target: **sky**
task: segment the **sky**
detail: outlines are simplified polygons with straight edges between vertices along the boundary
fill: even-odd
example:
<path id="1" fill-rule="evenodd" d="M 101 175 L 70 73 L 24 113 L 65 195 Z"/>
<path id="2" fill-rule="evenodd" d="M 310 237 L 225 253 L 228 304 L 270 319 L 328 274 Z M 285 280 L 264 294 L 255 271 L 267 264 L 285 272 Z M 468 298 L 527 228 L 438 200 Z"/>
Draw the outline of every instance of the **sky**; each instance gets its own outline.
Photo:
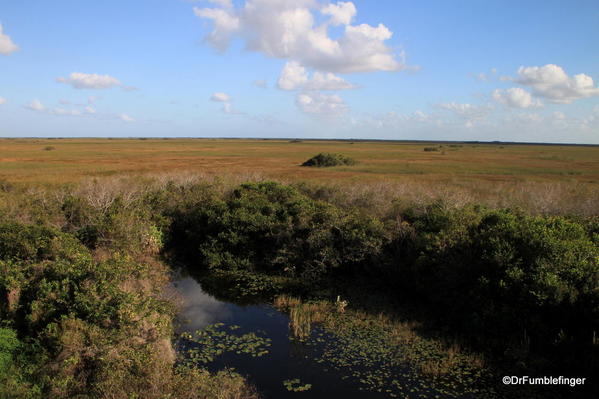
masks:
<path id="1" fill-rule="evenodd" d="M 576 143 L 599 144 L 599 1 L 585 0 L 485 0 L 436 1 L 364 0 L 346 1 L 310 0 L 116 0 L 91 1 L 71 0 L 1 0 L 0 5 L 0 137 L 274 137 L 418 140 L 465 140 Z"/>

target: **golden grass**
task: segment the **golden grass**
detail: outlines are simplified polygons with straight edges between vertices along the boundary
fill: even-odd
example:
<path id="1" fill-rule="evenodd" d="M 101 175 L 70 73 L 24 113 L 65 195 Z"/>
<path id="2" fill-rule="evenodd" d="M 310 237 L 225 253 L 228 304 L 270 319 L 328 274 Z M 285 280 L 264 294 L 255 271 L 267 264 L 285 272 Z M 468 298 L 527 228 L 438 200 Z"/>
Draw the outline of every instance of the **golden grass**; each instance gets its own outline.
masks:
<path id="1" fill-rule="evenodd" d="M 599 182 L 599 147 L 465 144 L 460 147 L 451 147 L 447 144 L 438 152 L 425 152 L 426 143 L 319 141 L 290 142 L 286 140 L 158 139 L 0 139 L 0 177 L 12 181 L 51 183 L 74 182 L 88 176 L 103 176 L 124 173 L 150 173 L 174 171 L 188 171 L 196 173 L 258 173 L 277 178 L 316 180 L 346 179 L 371 181 L 383 178 L 437 182 L 454 181 L 473 181 L 513 182 L 522 180 Z M 358 165 L 322 169 L 299 167 L 305 160 L 322 151 L 343 153 L 359 161 Z M 53 151 L 46 151 L 46 147 L 53 147 Z"/>
<path id="2" fill-rule="evenodd" d="M 413 203 L 425 204 L 440 199 L 450 206 L 461 206 L 471 203 L 483 204 L 494 208 L 521 207 L 533 213 L 596 215 L 599 208 L 599 146 L 576 146 L 461 144 L 457 146 L 446 144 L 439 152 L 425 152 L 426 143 L 315 141 L 194 139 L 0 139 L 0 189 L 6 185 L 26 185 L 34 198 L 42 187 L 74 183 L 77 191 L 87 192 L 91 201 L 100 207 L 109 205 L 116 193 L 134 196 L 152 186 L 161 186 L 170 181 L 182 186 L 200 182 L 215 183 L 224 190 L 245 181 L 275 180 L 284 183 L 306 182 L 317 197 L 343 205 L 368 209 L 376 214 L 387 213 L 391 205 L 399 207 Z M 303 161 L 322 151 L 341 153 L 359 161 L 359 165 L 328 168 L 311 168 L 299 166 Z M 49 146 L 55 147 L 52 151 L 43 150 Z"/>

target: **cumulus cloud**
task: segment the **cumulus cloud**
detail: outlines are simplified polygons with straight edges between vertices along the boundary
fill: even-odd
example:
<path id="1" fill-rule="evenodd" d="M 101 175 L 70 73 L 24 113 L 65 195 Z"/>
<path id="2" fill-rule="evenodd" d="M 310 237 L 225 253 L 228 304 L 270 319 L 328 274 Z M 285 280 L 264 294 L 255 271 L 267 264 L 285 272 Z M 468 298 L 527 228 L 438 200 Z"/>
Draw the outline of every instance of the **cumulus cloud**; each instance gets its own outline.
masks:
<path id="1" fill-rule="evenodd" d="M 0 54 L 7 55 L 8 55 L 18 50 L 19 48 L 11 39 L 8 35 L 3 32 L 3 27 L 0 23 Z"/>
<path id="2" fill-rule="evenodd" d="M 225 9 L 211 8 L 202 8 L 194 7 L 194 11 L 195 15 L 201 18 L 210 19 L 214 22 L 213 30 L 205 39 L 220 51 L 224 51 L 227 47 L 230 41 L 230 37 L 240 29 L 240 19 L 229 10 L 230 7 L 226 6 Z"/>
<path id="3" fill-rule="evenodd" d="M 0 98 L 0 105 L 6 104 L 7 102 L 7 100 L 5 98 L 1 97 Z"/>
<path id="4" fill-rule="evenodd" d="M 331 91 L 352 89 L 357 87 L 342 78 L 330 72 L 314 72 L 311 78 L 309 78 L 306 69 L 294 60 L 286 64 L 279 78 L 277 85 L 280 90 L 291 90 L 302 89 L 312 91 Z"/>
<path id="5" fill-rule="evenodd" d="M 135 122 L 134 118 L 126 114 L 108 113 L 98 114 L 95 108 L 90 105 L 87 105 L 80 109 L 75 108 L 69 109 L 60 107 L 52 108 L 46 108 L 39 100 L 35 99 L 23 106 L 33 111 L 40 112 L 48 115 L 61 116 L 82 117 L 86 117 L 103 120 L 120 120 L 126 122 Z M 70 102 L 63 100 L 59 101 L 67 106 Z"/>
<path id="6" fill-rule="evenodd" d="M 71 85 L 74 89 L 107 89 L 122 86 L 122 83 L 116 78 L 108 75 L 90 74 L 76 72 L 70 74 L 68 78 L 60 77 L 56 79 L 57 82 Z"/>
<path id="7" fill-rule="evenodd" d="M 226 114 L 235 115 L 243 115 L 244 113 L 240 111 L 235 109 L 232 104 L 233 100 L 231 96 L 225 93 L 221 92 L 214 92 L 210 98 L 211 101 L 223 103 L 222 112 Z"/>
<path id="8" fill-rule="evenodd" d="M 351 2 L 339 2 L 336 4 L 330 4 L 321 9 L 321 13 L 324 15 L 331 15 L 330 24 L 334 26 L 343 25 L 349 25 L 357 13 L 356 6 Z"/>
<path id="9" fill-rule="evenodd" d="M 306 69 L 302 65 L 295 61 L 291 61 L 286 64 L 282 71 L 277 84 L 278 88 L 282 90 L 294 90 L 302 87 L 306 83 L 308 82 L 308 78 Z"/>
<path id="10" fill-rule="evenodd" d="M 210 96 L 211 101 L 220 102 L 229 102 L 232 100 L 230 96 L 228 94 L 221 92 L 216 92 L 214 93 L 213 93 L 211 97 Z"/>
<path id="11" fill-rule="evenodd" d="M 123 121 L 128 123 L 135 122 L 135 119 L 132 117 L 126 114 L 122 113 L 123 114 L 118 115 L 119 119 L 121 119 Z"/>
<path id="12" fill-rule="evenodd" d="M 336 90 L 340 90 L 355 89 L 357 86 L 344 80 L 344 79 L 329 72 L 325 73 L 315 72 L 312 77 L 305 86 L 306 89 L 311 90 L 323 90 L 327 91 Z"/>
<path id="13" fill-rule="evenodd" d="M 25 105 L 25 108 L 29 109 L 33 111 L 43 111 L 46 109 L 44 105 L 37 99 L 34 99 L 29 103 Z"/>
<path id="14" fill-rule="evenodd" d="M 347 113 L 348 107 L 342 99 L 337 95 L 329 95 L 316 92 L 308 92 L 306 93 L 299 93 L 296 98 L 296 104 L 300 110 L 308 114 L 325 117 L 337 117 Z"/>
<path id="15" fill-rule="evenodd" d="M 563 68 L 557 65 L 551 64 L 540 67 L 536 66 L 530 67 L 520 67 L 518 71 L 518 77 L 511 80 L 518 83 L 532 88 L 533 92 L 536 96 L 547 98 L 550 102 L 568 104 L 576 100 L 589 97 L 599 96 L 599 88 L 595 87 L 593 79 L 589 76 L 583 73 L 571 76 L 567 75 Z"/>
<path id="16" fill-rule="evenodd" d="M 543 106 L 542 102 L 538 100 L 533 98 L 531 94 L 525 90 L 521 88 L 511 88 L 506 90 L 497 89 L 492 92 L 492 98 L 497 102 L 505 105 L 512 108 L 537 108 Z"/>
<path id="17" fill-rule="evenodd" d="M 306 67 L 325 72 L 338 73 L 370 72 L 375 71 L 396 71 L 406 68 L 402 60 L 397 60 L 391 48 L 384 43 L 392 37 L 392 33 L 385 25 L 372 26 L 367 24 L 355 25 L 350 24 L 358 11 L 352 2 L 341 2 L 325 5 L 316 0 L 247 0 L 243 6 L 237 7 L 222 6 L 213 8 L 202 8 L 194 7 L 194 12 L 198 17 L 213 21 L 213 28 L 205 39 L 219 50 L 225 50 L 233 36 L 239 36 L 244 39 L 249 50 L 259 52 L 269 57 L 284 59 L 297 62 Z M 329 35 L 328 29 L 330 25 L 344 25 L 343 32 L 340 37 L 334 38 Z M 326 19 L 323 24 L 317 24 L 316 19 Z"/>
<path id="18" fill-rule="evenodd" d="M 481 120 L 487 117 L 491 110 L 490 106 L 478 106 L 467 103 L 458 103 L 453 102 L 447 103 L 438 104 L 438 107 L 451 112 L 458 116 L 471 121 Z"/>

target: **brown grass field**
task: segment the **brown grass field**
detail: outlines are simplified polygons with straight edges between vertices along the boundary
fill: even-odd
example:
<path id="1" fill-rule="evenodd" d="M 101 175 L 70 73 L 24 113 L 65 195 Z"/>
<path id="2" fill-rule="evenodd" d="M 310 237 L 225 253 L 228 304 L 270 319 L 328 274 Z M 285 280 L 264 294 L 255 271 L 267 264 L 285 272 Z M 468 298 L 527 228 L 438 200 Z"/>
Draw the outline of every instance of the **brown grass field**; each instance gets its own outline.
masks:
<path id="1" fill-rule="evenodd" d="M 142 191 L 153 185 L 164 184 L 169 180 L 185 184 L 201 180 L 216 181 L 229 187 L 244 181 L 271 179 L 286 183 L 302 182 L 309 185 L 319 198 L 328 198 L 336 203 L 368 209 L 375 213 L 387 212 L 398 199 L 405 202 L 426 204 L 439 199 L 452 206 L 478 203 L 493 207 L 521 207 L 533 213 L 599 215 L 599 146 L 522 145 L 469 143 L 426 143 L 346 141 L 311 141 L 228 139 L 0 139 L 0 184 L 18 186 L 30 193 L 31 198 L 44 195 L 40 191 L 71 184 L 88 191 L 91 196 L 116 195 L 125 191 Z M 358 161 L 358 165 L 327 168 L 301 167 L 301 163 L 320 152 L 342 153 Z M 438 147 L 440 151 L 426 152 L 424 147 Z"/>
<path id="2" fill-rule="evenodd" d="M 87 177 L 111 176 L 124 173 L 147 174 L 181 171 L 208 174 L 256 174 L 288 180 L 344 180 L 349 179 L 361 181 L 386 180 L 412 180 L 438 182 L 577 182 L 594 185 L 599 183 L 599 146 L 560 146 L 538 145 L 411 143 L 391 142 L 308 141 L 294 142 L 287 140 L 167 139 L 0 139 L 0 179 L 12 182 L 42 183 L 47 184 L 75 182 Z M 335 152 L 345 154 L 359 161 L 359 165 L 331 168 L 308 168 L 299 166 L 303 161 L 320 152 Z M 439 151 L 425 152 L 423 147 L 442 146 Z"/>

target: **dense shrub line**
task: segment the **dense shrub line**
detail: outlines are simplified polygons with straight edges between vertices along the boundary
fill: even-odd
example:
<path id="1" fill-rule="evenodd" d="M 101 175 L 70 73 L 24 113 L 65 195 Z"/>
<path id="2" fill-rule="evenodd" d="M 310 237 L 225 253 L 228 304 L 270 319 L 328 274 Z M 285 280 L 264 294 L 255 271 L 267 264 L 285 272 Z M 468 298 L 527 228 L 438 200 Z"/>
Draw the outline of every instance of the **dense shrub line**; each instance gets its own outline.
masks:
<path id="1" fill-rule="evenodd" d="M 77 232 L 90 228 L 109 241 L 90 241 L 84 236 L 62 232 L 51 227 L 6 221 L 0 223 L 0 398 L 8 398 L 214 398 L 254 398 L 255 394 L 240 376 L 225 372 L 214 375 L 200 369 L 176 367 L 171 341 L 173 334 L 172 322 L 174 306 L 160 297 L 162 288 L 168 277 L 166 268 L 150 258 L 144 260 L 131 256 L 140 254 L 140 250 L 131 253 L 121 250 L 130 245 L 143 243 L 146 238 L 138 236 L 122 237 L 124 246 L 111 247 L 112 238 L 121 234 L 122 228 L 110 233 L 112 218 L 94 218 L 99 223 L 91 225 L 79 218 L 80 225 L 68 224 L 63 229 Z M 133 227 L 137 231 L 143 231 L 150 220 Z M 110 210 L 107 214 L 123 216 L 127 211 Z M 72 215 L 71 208 L 64 206 L 68 221 Z M 97 250 L 84 247 L 79 239 Z M 70 197 L 64 205 L 72 204 Z"/>
<path id="2" fill-rule="evenodd" d="M 14 191 L 0 193 L 0 318 L 0 379 L 14 397 L 68 397 L 88 391 L 92 397 L 106 397 L 107 390 L 126 393 L 147 391 L 187 398 L 191 389 L 204 393 L 216 384 L 229 384 L 246 396 L 252 395 L 242 381 L 231 375 L 210 376 L 199 371 L 174 372 L 168 342 L 172 332 L 168 305 L 155 296 L 166 273 L 152 258 L 165 245 L 167 254 L 182 256 L 193 271 L 209 270 L 216 277 L 228 276 L 253 294 L 283 290 L 293 284 L 304 289 L 351 280 L 393 290 L 402 300 L 414 302 L 434 315 L 439 325 L 504 352 L 501 356 L 512 362 L 528 362 L 530 354 L 539 354 L 566 367 L 578 367 L 585 373 L 597 372 L 598 345 L 591 340 L 599 329 L 599 224 L 596 219 L 561 216 L 534 216 L 519 210 L 497 210 L 475 205 L 449 206 L 440 201 L 424 205 L 398 200 L 374 213 L 367 202 L 339 202 L 341 193 L 297 184 L 293 187 L 272 182 L 244 183 L 230 190 L 215 182 L 167 183 L 132 192 L 121 190 L 82 193 L 70 188 L 37 198 Z"/>
<path id="3" fill-rule="evenodd" d="M 214 198 L 170 213 L 172 245 L 186 253 L 193 268 L 262 274 L 296 278 L 309 284 L 320 281 L 330 284 L 338 277 L 354 278 L 358 285 L 366 279 L 377 280 L 381 286 L 392 286 L 404 300 L 416 302 L 436 315 L 439 323 L 486 345 L 510 352 L 525 351 L 516 360 L 536 351 L 550 356 L 566 352 L 572 361 L 579 355 L 593 353 L 599 348 L 591 342 L 594 332 L 599 331 L 599 243 L 596 221 L 553 216 L 530 216 L 518 210 L 491 210 L 477 205 L 450 209 L 440 202 L 425 206 L 402 206 L 380 219 L 366 216 L 355 209 L 344 209 L 313 199 L 288 186 L 267 182 L 242 185 L 223 198 Z"/>

